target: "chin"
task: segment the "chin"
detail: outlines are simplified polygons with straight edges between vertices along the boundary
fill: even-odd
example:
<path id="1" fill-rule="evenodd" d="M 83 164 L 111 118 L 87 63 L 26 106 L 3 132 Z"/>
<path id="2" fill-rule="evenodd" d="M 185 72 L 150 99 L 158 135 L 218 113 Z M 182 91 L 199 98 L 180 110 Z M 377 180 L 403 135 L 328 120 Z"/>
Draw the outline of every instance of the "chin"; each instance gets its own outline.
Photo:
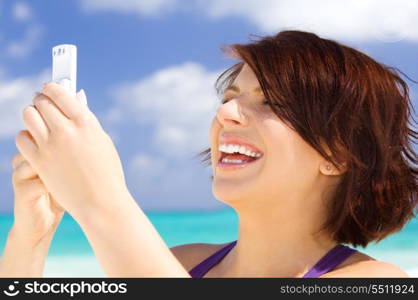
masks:
<path id="1" fill-rule="evenodd" d="M 248 188 L 248 184 L 243 186 L 239 186 L 236 182 L 232 182 L 228 183 L 225 179 L 217 181 L 215 177 L 212 183 L 212 192 L 215 198 L 220 201 L 233 207 L 237 204 L 248 200 L 250 194 L 252 194 Z"/>

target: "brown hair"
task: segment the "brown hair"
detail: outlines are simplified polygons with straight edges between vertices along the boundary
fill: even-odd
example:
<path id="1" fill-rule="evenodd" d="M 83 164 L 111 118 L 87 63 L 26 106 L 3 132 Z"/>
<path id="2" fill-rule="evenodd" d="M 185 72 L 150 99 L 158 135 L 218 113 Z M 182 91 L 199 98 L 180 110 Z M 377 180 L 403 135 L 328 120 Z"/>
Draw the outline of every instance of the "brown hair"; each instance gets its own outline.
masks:
<path id="1" fill-rule="evenodd" d="M 411 109 L 415 112 L 410 100 L 408 86 L 400 77 L 398 69 L 377 62 L 361 52 L 332 40 L 320 38 L 316 34 L 300 31 L 283 31 L 274 36 L 267 36 L 247 44 L 234 44 L 227 47 L 241 61 L 221 74 L 214 85 L 220 95 L 231 84 L 246 62 L 254 72 L 271 108 L 280 119 L 293 129 L 310 145 L 339 169 L 339 163 L 344 162 L 347 170 L 343 175 L 335 193 L 328 203 L 327 218 L 324 222 L 322 229 L 327 231 L 336 242 L 365 247 L 370 241 L 379 241 L 391 234 L 399 231 L 412 218 L 416 217 L 418 200 L 417 196 L 418 158 L 411 144 L 418 138 L 418 132 L 407 126 L 410 119 L 414 121 Z M 204 157 L 201 161 L 210 163 L 210 148 L 197 154 Z"/>

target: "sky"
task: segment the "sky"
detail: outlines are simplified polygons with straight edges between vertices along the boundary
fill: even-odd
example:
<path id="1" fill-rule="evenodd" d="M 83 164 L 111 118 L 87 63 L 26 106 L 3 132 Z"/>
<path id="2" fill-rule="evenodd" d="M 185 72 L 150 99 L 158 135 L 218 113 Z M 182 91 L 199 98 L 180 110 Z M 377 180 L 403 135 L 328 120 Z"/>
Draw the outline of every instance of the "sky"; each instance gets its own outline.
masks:
<path id="1" fill-rule="evenodd" d="M 418 2 L 414 0 L 347 0 L 343 1 L 321 0 L 72 0 L 63 1 L 43 0 L 24 1 L 0 0 L 0 213 L 8 213 L 13 211 L 13 199 L 11 158 L 17 153 L 14 139 L 18 131 L 24 128 L 21 112 L 24 107 L 31 104 L 34 93 L 40 90 L 42 83 L 51 80 L 51 47 L 60 44 L 75 44 L 78 49 L 78 66 L 77 89 L 85 89 L 90 108 L 97 116 L 105 130 L 112 138 L 121 157 L 129 190 L 143 209 L 149 211 L 213 210 L 226 206 L 214 197 L 211 190 L 211 169 L 201 164 L 195 155 L 209 146 L 209 127 L 219 102 L 214 89 L 214 82 L 220 73 L 235 62 L 222 53 L 221 45 L 249 42 L 253 37 L 274 34 L 282 30 L 293 29 L 313 32 L 324 38 L 330 38 L 362 51 L 384 64 L 396 67 L 413 79 L 418 80 Z M 413 101 L 417 111 L 418 84 L 406 80 L 410 88 Z"/>

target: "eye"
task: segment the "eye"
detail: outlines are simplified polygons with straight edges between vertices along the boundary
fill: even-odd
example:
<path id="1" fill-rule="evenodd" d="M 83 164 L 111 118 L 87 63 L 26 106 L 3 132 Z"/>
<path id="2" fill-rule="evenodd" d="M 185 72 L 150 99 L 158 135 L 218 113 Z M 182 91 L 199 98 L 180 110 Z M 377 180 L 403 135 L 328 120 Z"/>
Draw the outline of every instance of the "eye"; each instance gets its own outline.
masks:
<path id="1" fill-rule="evenodd" d="M 225 98 L 221 100 L 221 104 L 223 104 L 227 103 L 230 99 Z M 262 105 L 268 105 L 270 104 L 269 100 L 265 99 L 264 99 L 262 103 L 264 104 Z M 273 105 L 275 105 L 274 102 Z"/>
<path id="2" fill-rule="evenodd" d="M 273 106 L 279 108 L 284 108 L 284 105 L 277 103 L 274 101 L 273 102 L 266 99 L 264 99 L 263 104 L 264 105 L 268 105 Z"/>
<path id="3" fill-rule="evenodd" d="M 274 106 L 278 106 L 280 105 L 275 102 L 267 99 L 264 99 L 262 103 L 264 105 Z"/>
<path id="4" fill-rule="evenodd" d="M 226 98 L 222 98 L 224 99 L 221 99 L 221 104 L 223 104 L 227 103 L 230 99 Z"/>

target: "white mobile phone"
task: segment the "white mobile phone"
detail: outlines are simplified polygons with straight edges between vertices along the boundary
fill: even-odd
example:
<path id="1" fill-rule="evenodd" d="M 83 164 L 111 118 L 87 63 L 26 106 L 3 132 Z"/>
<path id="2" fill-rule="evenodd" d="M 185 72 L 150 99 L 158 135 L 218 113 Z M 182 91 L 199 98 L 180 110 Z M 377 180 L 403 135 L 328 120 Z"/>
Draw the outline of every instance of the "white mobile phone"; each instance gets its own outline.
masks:
<path id="1" fill-rule="evenodd" d="M 76 94 L 77 58 L 77 47 L 74 45 L 66 44 L 62 44 L 56 46 L 52 48 L 52 81 L 53 81 L 61 85 L 74 94 Z"/>

